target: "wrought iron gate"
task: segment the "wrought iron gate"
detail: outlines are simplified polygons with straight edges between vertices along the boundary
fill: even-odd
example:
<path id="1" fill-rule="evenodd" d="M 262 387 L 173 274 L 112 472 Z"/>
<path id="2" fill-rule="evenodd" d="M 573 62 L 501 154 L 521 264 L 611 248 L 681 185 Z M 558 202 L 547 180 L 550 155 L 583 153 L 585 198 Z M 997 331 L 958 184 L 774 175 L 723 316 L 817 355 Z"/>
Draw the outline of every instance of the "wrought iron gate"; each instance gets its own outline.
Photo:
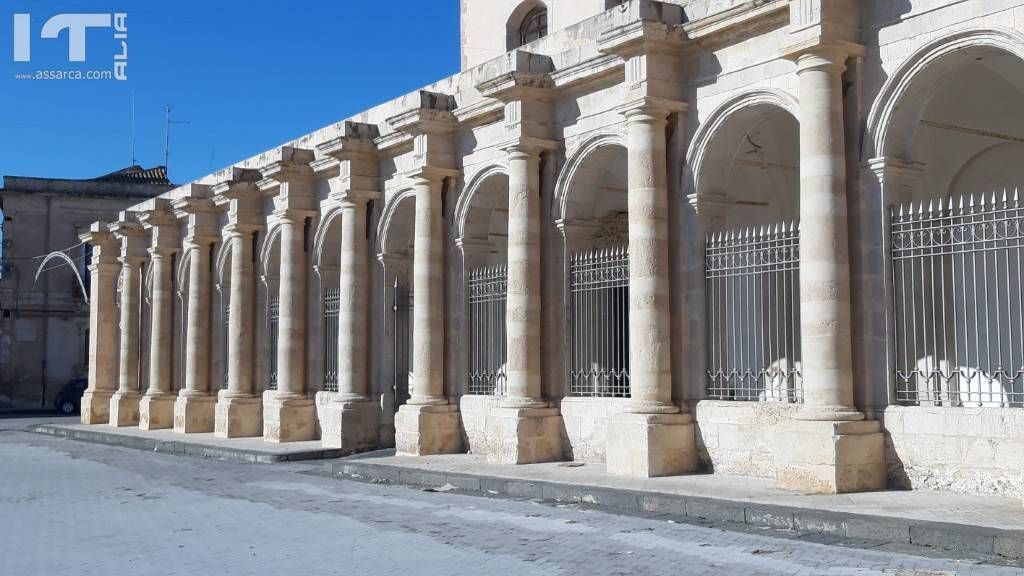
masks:
<path id="1" fill-rule="evenodd" d="M 1004 193 L 987 198 L 983 195 L 905 205 L 891 208 L 891 241 L 896 399 L 899 403 L 989 406 L 1024 406 L 1024 216 L 1017 192 Z"/>
<path id="2" fill-rule="evenodd" d="M 578 253 L 571 257 L 569 285 L 570 296 L 569 349 L 569 396 L 630 397 L 629 362 L 629 267 L 627 247 L 613 247 Z"/>
<path id="3" fill-rule="evenodd" d="M 409 383 L 409 376 L 412 366 L 412 313 L 413 307 L 411 291 L 407 287 L 400 285 L 396 280 L 392 288 L 392 294 L 393 364 L 394 373 L 393 378 L 394 409 L 396 410 L 407 402 L 410 396 Z"/>
<path id="4" fill-rule="evenodd" d="M 273 390 L 277 390 L 278 384 L 278 353 L 280 306 L 279 296 L 275 296 L 270 297 L 268 307 L 269 345 L 270 356 L 269 361 L 270 369 L 268 389 Z"/>
<path id="5" fill-rule="evenodd" d="M 228 389 L 230 354 L 229 350 L 230 342 L 229 336 L 230 314 L 230 302 L 223 298 L 222 309 L 222 326 L 221 343 L 222 365 L 222 389 Z"/>
<path id="6" fill-rule="evenodd" d="M 504 395 L 506 390 L 506 367 L 507 353 L 506 332 L 507 266 L 491 266 L 468 271 L 469 330 L 470 354 L 469 379 L 467 393 L 471 395 Z"/>
<path id="7" fill-rule="evenodd" d="M 782 223 L 753 229 L 712 233 L 705 239 L 705 262 L 707 320 L 707 394 L 709 398 L 723 400 L 799 402 L 802 398 L 799 286 L 799 225 Z"/>
<path id="8" fill-rule="evenodd" d="M 323 390 L 327 392 L 338 392 L 338 365 L 339 353 L 338 349 L 339 327 L 340 295 L 340 289 L 324 289 L 323 302 L 323 322 L 322 326 L 323 336 L 323 348 L 322 352 L 323 366 Z"/>

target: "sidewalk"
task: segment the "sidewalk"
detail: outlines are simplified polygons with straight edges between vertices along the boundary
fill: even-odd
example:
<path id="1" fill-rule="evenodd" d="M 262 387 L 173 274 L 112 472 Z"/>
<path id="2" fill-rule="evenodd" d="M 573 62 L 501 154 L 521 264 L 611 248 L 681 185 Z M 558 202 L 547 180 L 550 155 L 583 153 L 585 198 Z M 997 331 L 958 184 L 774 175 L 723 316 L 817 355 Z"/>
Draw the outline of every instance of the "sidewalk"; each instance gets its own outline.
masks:
<path id="1" fill-rule="evenodd" d="M 342 450 L 323 448 L 320 441 L 279 444 L 268 443 L 259 438 L 224 439 L 215 437 L 214 433 L 194 433 L 186 435 L 169 430 L 144 431 L 137 428 L 117 428 L 101 425 L 63 424 L 28 425 L 27 431 L 76 440 L 157 452 L 177 454 L 199 457 L 224 459 L 248 463 L 274 463 L 337 458 L 345 454 Z"/>
<path id="2" fill-rule="evenodd" d="M 990 496 L 975 496 L 923 491 L 895 491 L 838 495 L 806 495 L 777 489 L 772 480 L 746 477 L 707 474 L 665 478 L 639 479 L 608 475 L 601 463 L 559 463 L 513 466 L 488 464 L 482 455 L 454 455 L 419 457 L 396 457 L 390 450 L 338 459 L 325 464 L 333 475 L 361 481 L 395 483 L 423 487 L 445 487 L 470 492 L 592 505 L 617 511 L 657 513 L 676 517 L 776 528 L 854 539 L 896 543 L 1024 559 L 1024 508 L 1019 500 Z"/>
<path id="3" fill-rule="evenodd" d="M 81 441 L 160 452 L 254 463 L 290 462 L 323 459 L 326 475 L 365 482 L 386 483 L 595 506 L 603 509 L 631 513 L 651 513 L 697 521 L 705 520 L 828 535 L 855 540 L 915 545 L 1024 560 L 1024 508 L 1018 499 L 922 491 L 893 491 L 838 495 L 808 495 L 777 489 L 772 480 L 716 474 L 702 474 L 664 478 L 644 479 L 608 475 L 602 463 L 556 463 L 514 466 L 488 464 L 483 456 L 465 454 L 419 457 L 399 457 L 389 450 L 345 457 L 340 450 L 323 448 L 319 441 L 272 445 L 258 438 L 226 440 L 210 434 L 181 435 L 169 430 L 156 431 L 56 423 L 28 425 L 28 431 Z"/>

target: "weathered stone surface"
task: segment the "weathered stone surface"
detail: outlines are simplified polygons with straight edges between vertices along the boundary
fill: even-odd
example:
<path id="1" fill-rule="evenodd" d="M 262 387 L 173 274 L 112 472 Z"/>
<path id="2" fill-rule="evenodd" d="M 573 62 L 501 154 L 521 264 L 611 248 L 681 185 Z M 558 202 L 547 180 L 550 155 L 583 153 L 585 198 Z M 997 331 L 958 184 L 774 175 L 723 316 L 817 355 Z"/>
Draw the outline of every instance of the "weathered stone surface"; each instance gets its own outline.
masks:
<path id="1" fill-rule="evenodd" d="M 448 405 L 403 405 L 396 416 L 396 450 L 398 454 L 415 455 L 446 454 L 461 452 L 462 444 L 457 407 Z"/>
<path id="2" fill-rule="evenodd" d="M 234 438 L 257 437 L 263 434 L 262 400 L 257 397 L 242 398 L 224 397 L 223 391 L 215 406 L 215 427 L 214 431 L 217 437 L 226 438 Z"/>
<path id="3" fill-rule="evenodd" d="M 331 401 L 320 409 L 321 438 L 325 447 L 338 448 L 346 452 L 354 452 L 372 449 L 377 445 L 377 422 L 379 418 L 379 408 L 373 403 L 367 400 L 350 402 Z"/>
<path id="4" fill-rule="evenodd" d="M 795 420 L 786 424 L 776 433 L 776 484 L 782 488 L 808 492 L 828 494 L 877 490 L 885 487 L 884 438 L 877 421 L 836 422 Z"/>
<path id="5" fill-rule="evenodd" d="M 525 409 L 503 408 L 492 408 L 487 417 L 487 434 L 489 441 L 488 461 L 497 464 L 526 464 L 556 461 L 563 458 L 561 432 L 562 421 L 557 409 L 551 408 Z"/>
<path id="6" fill-rule="evenodd" d="M 122 392 L 118 391 L 110 398 L 109 419 L 109 425 L 116 427 L 138 426 L 140 419 L 140 404 L 141 396 L 136 392 Z"/>
<path id="7" fill-rule="evenodd" d="M 140 404 L 140 417 L 139 428 L 145 430 L 153 430 L 174 428 L 174 409 L 176 397 L 170 394 L 152 395 L 148 394 L 142 397 Z"/>
<path id="8" fill-rule="evenodd" d="M 692 417 L 687 414 L 643 414 L 621 413 L 610 418 L 608 422 L 607 472 L 614 474 L 645 477 L 671 476 L 695 471 L 697 467 L 697 458 Z"/>
<path id="9" fill-rule="evenodd" d="M 215 406 L 216 398 L 211 395 L 180 395 L 175 402 L 174 413 L 174 430 L 179 433 L 206 433 L 213 432 L 215 427 Z"/>
<path id="10" fill-rule="evenodd" d="M 313 400 L 307 399 L 280 399 L 276 391 L 266 391 L 263 398 L 263 437 L 265 441 L 275 443 L 296 442 L 314 440 L 317 436 L 316 408 Z"/>

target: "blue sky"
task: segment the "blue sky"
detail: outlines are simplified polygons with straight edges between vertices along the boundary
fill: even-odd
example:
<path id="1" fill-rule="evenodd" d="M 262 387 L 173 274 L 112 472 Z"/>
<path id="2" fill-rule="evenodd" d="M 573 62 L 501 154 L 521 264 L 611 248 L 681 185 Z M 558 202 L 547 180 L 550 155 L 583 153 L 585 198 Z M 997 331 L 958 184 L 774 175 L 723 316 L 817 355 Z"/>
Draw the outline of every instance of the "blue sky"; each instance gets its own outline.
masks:
<path id="1" fill-rule="evenodd" d="M 134 92 L 137 161 L 147 167 L 163 163 L 165 105 L 173 106 L 172 119 L 189 123 L 171 126 L 170 176 L 177 183 L 183 183 L 457 72 L 459 65 L 459 0 L 392 0 L 388 2 L 251 0 L 244 1 L 198 0 L 5 0 L 0 23 L 0 174 L 89 179 L 131 164 L 131 99 Z M 68 63 L 67 29 L 56 39 L 40 39 L 42 24 L 59 13 L 116 13 L 128 13 L 128 80 L 20 80 L 14 75 L 46 70 L 110 70 L 117 50 L 112 29 L 90 28 L 87 34 L 85 63 Z M 31 61 L 14 62 L 14 13 L 31 13 Z"/>

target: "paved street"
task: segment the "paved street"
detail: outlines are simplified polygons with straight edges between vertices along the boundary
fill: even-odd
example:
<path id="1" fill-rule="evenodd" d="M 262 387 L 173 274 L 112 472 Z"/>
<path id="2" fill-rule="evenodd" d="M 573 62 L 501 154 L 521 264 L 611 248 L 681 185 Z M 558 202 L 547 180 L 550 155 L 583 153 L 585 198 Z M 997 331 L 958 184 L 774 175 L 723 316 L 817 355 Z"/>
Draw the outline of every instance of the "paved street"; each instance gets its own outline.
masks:
<path id="1" fill-rule="evenodd" d="M 674 523 L 662 518 L 623 517 L 570 506 L 559 507 L 528 501 L 503 500 L 342 481 L 311 474 L 320 464 L 258 466 L 142 452 L 49 438 L 16 431 L 20 423 L 10 420 L 0 423 L 0 575 L 178 575 L 185 574 L 262 575 L 303 574 L 503 575 L 612 574 L 734 575 L 781 574 L 834 575 L 887 574 L 1022 574 L 1022 570 L 964 560 L 919 557 L 856 543 L 827 546 L 791 534 L 738 532 L 717 527 Z"/>

